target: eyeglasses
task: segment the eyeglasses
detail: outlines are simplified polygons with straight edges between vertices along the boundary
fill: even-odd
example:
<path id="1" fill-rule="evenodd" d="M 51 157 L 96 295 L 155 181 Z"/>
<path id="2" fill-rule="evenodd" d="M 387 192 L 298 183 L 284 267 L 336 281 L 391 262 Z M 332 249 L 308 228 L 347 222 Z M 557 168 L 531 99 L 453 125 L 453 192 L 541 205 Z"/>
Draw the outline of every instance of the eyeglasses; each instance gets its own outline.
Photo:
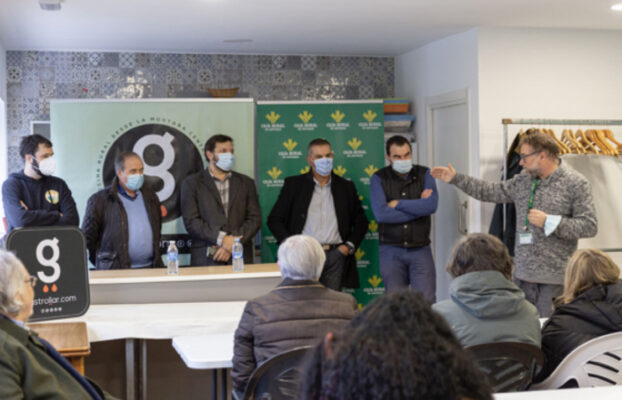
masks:
<path id="1" fill-rule="evenodd" d="M 29 278 L 24 281 L 25 282 L 29 283 L 31 287 L 35 287 L 38 280 L 38 278 L 36 276 L 30 275 Z"/>
<path id="2" fill-rule="evenodd" d="M 534 151 L 534 152 L 527 154 L 520 154 L 520 160 L 523 161 L 524 161 L 529 157 L 538 153 L 540 152 L 538 151 Z"/>

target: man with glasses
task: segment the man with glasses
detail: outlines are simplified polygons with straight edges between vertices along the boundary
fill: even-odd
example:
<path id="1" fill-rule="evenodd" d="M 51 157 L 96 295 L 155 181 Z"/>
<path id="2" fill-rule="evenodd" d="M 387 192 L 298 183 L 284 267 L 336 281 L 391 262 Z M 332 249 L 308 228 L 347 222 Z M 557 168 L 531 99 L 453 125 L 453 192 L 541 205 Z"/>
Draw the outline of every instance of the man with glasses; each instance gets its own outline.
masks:
<path id="1" fill-rule="evenodd" d="M 523 136 L 519 145 L 522 172 L 511 179 L 501 182 L 488 182 L 457 173 L 450 163 L 447 167 L 436 167 L 431 170 L 432 176 L 454 185 L 469 195 L 479 200 L 497 203 L 514 203 L 516 210 L 516 233 L 514 282 L 525 292 L 526 298 L 536 306 L 542 317 L 547 317 L 551 314 L 553 298 L 561 294 L 566 262 L 577 248 L 578 239 L 595 236 L 597 232 L 597 222 L 590 184 L 581 174 L 563 165 L 559 156 L 559 148 L 553 138 L 541 132 Z"/>

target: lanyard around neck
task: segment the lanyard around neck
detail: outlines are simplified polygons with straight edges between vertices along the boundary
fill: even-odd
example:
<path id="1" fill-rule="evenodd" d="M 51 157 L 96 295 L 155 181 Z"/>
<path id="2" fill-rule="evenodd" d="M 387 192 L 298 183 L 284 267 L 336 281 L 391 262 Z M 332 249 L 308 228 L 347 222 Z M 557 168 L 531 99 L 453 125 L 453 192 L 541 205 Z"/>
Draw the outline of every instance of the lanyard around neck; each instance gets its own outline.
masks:
<path id="1" fill-rule="evenodd" d="M 534 179 L 533 178 L 532 183 L 531 191 L 528 204 L 527 215 L 531 209 L 533 205 L 533 201 L 535 196 L 535 193 L 536 189 L 541 182 L 542 181 L 538 179 Z M 528 214 L 525 218 L 525 230 L 526 230 L 529 224 Z"/>

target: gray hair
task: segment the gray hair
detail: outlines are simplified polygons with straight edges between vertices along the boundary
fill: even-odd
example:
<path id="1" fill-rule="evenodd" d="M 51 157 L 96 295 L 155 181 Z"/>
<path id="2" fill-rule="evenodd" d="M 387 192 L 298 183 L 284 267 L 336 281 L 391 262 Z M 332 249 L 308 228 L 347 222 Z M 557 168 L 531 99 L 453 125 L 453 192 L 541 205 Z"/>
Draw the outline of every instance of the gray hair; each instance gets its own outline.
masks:
<path id="1" fill-rule="evenodd" d="M 294 235 L 285 240 L 278 248 L 278 263 L 282 277 L 298 280 L 311 280 L 318 281 L 322 272 L 326 256 L 319 242 L 312 237 L 305 235 Z"/>
<path id="2" fill-rule="evenodd" d="M 24 286 L 24 282 L 28 277 L 23 263 L 11 252 L 0 250 L 0 313 L 12 317 L 17 315 L 22 310 L 23 304 L 17 298 Z"/>

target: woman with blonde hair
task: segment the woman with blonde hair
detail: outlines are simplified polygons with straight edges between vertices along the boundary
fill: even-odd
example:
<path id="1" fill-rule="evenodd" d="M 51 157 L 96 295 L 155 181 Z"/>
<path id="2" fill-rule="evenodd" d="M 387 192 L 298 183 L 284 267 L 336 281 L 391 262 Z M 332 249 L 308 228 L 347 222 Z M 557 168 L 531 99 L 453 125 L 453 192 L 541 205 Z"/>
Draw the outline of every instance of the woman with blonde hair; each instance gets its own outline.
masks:
<path id="1" fill-rule="evenodd" d="M 544 368 L 537 380 L 542 380 L 549 376 L 566 356 L 583 343 L 600 336 L 615 332 L 622 331 L 622 284 L 620 280 L 620 269 L 605 253 L 596 249 L 582 249 L 575 252 L 569 261 L 565 272 L 564 291 L 555 301 L 555 310 L 542 329 L 542 349 L 546 358 Z"/>

